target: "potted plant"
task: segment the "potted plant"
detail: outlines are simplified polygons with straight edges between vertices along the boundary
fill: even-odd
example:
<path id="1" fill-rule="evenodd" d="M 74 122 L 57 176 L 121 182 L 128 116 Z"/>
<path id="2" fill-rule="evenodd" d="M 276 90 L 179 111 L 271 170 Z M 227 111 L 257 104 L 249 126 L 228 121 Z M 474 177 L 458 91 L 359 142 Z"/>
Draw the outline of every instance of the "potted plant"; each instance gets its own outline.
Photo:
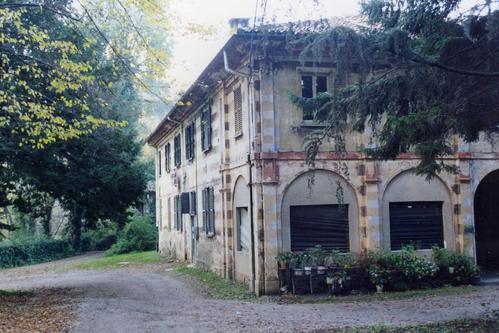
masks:
<path id="1" fill-rule="evenodd" d="M 298 252 L 296 253 L 291 253 L 290 258 L 290 262 L 293 272 L 294 275 L 296 276 L 300 276 L 304 274 L 304 271 L 302 267 L 303 261 L 303 254 Z"/>
<path id="2" fill-rule="evenodd" d="M 323 275 L 325 274 L 327 269 L 326 268 L 325 263 L 326 255 L 321 246 L 319 245 L 318 245 L 313 248 L 309 250 L 309 254 L 312 258 L 316 266 L 318 275 Z"/>
<path id="3" fill-rule="evenodd" d="M 276 259 L 278 263 L 278 269 L 281 270 L 287 270 L 289 267 L 289 263 L 292 257 L 292 253 L 290 252 L 281 252 L 276 258 Z"/>
<path id="4" fill-rule="evenodd" d="M 311 275 L 313 266 L 314 264 L 314 260 L 312 256 L 308 253 L 304 253 L 303 255 L 302 264 L 305 274 L 306 275 Z"/>

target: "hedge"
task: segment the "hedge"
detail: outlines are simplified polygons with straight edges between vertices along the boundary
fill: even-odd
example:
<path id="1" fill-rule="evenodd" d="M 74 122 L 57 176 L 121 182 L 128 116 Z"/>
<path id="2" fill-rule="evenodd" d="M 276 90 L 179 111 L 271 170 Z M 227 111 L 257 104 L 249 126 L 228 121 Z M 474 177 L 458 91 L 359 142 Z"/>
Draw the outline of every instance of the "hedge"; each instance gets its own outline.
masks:
<path id="1" fill-rule="evenodd" d="M 39 263 L 63 258 L 73 254 L 74 252 L 69 241 L 65 240 L 59 240 L 44 239 L 33 241 L 28 243 L 16 244 L 0 245 L 0 268 L 6 268 Z"/>

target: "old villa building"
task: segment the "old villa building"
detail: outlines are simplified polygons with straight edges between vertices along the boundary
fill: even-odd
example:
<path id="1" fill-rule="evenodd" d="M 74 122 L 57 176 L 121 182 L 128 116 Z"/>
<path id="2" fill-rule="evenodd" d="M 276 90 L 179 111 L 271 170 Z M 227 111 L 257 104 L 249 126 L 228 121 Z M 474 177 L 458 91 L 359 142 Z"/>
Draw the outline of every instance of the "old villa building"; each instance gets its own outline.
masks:
<path id="1" fill-rule="evenodd" d="M 277 292 L 278 286 L 276 255 L 281 251 L 300 250 L 319 244 L 327 248 L 358 252 L 367 249 L 382 248 L 396 250 L 409 241 L 414 242 L 424 252 L 435 244 L 475 256 L 481 265 L 499 263 L 499 228 L 491 225 L 498 222 L 499 192 L 499 150 L 493 137 L 468 145 L 455 138 L 455 152 L 447 161 L 459 167 L 460 174 L 443 174 L 429 182 L 410 171 L 419 162 L 414 155 L 408 154 L 386 162 L 369 159 L 361 151 L 372 142 L 370 133 L 352 134 L 347 141 L 348 155 L 340 160 L 325 143 L 312 168 L 304 162 L 303 142 L 306 135 L 318 128 L 317 124 L 299 108 L 290 102 L 289 93 L 311 97 L 320 92 L 333 92 L 335 65 L 325 59 L 319 64 L 315 62 L 299 62 L 297 54 L 285 50 L 286 31 L 277 29 L 265 34 L 266 52 L 256 52 L 249 44 L 262 33 L 238 29 L 148 139 L 148 143 L 156 148 L 156 220 L 159 231 L 159 250 L 213 271 L 222 276 L 246 282 L 259 294 Z M 338 209 L 337 187 L 340 183 L 346 209 Z"/>

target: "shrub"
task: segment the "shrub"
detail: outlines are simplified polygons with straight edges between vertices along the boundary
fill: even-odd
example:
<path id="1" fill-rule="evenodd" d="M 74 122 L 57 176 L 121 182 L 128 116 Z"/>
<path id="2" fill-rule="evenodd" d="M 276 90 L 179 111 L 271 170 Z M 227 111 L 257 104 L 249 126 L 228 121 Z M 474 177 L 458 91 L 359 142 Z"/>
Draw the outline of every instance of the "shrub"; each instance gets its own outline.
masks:
<path id="1" fill-rule="evenodd" d="M 94 229 L 86 231 L 82 233 L 82 251 L 99 251 L 108 250 L 111 246 L 117 242 L 117 229 L 115 224 L 108 221 L 103 221 L 105 222 L 100 222 L 98 226 Z"/>
<path id="2" fill-rule="evenodd" d="M 74 252 L 69 241 L 65 240 L 41 239 L 36 240 L 26 241 L 18 241 L 7 244 L 0 245 L 0 268 L 6 268 L 19 266 L 38 263 L 54 260 L 66 257 L 73 254 Z"/>
<path id="3" fill-rule="evenodd" d="M 150 222 L 149 218 L 136 213 L 131 217 L 129 222 L 125 226 L 123 230 L 119 233 L 117 242 L 106 252 L 106 255 L 112 255 L 132 252 L 137 251 L 146 251 L 155 249 L 156 245 L 156 229 Z"/>
<path id="4" fill-rule="evenodd" d="M 456 285 L 463 284 L 467 284 L 471 278 L 480 273 L 479 267 L 474 263 L 473 259 L 465 255 L 456 253 L 443 248 L 433 247 L 432 250 L 432 256 L 435 263 L 439 268 L 438 281 L 439 284 L 452 284 Z"/>

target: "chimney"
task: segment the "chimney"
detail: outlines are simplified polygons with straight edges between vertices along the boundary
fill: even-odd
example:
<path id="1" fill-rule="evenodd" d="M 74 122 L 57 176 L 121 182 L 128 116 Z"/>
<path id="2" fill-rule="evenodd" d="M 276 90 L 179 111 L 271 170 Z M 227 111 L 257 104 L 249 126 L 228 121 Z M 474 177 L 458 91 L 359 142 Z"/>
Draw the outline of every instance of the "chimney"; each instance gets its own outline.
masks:
<path id="1" fill-rule="evenodd" d="M 230 20 L 229 18 L 229 23 L 230 31 L 231 35 L 236 34 L 239 28 L 240 29 L 247 28 L 249 25 L 249 18 L 231 18 Z"/>

